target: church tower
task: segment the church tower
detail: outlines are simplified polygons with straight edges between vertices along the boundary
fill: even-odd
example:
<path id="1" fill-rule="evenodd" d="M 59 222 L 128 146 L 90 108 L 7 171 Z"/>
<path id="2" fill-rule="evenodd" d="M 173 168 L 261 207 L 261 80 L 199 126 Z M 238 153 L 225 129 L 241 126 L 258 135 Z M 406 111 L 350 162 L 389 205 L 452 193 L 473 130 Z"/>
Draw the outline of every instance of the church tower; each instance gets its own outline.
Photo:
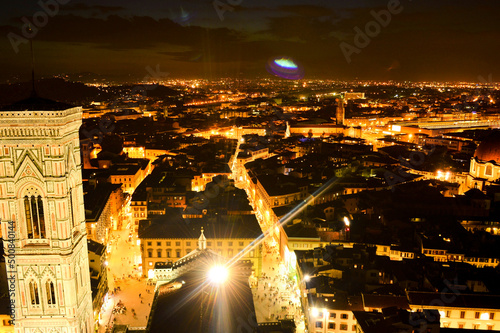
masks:
<path id="1" fill-rule="evenodd" d="M 15 310 L 13 317 L 16 333 L 91 333 L 94 328 L 82 185 L 79 138 L 82 115 L 82 108 L 33 96 L 10 106 L 0 109 L 0 215 L 11 301 L 11 305 Z"/>
<path id="2" fill-rule="evenodd" d="M 336 116 L 336 124 L 339 125 L 344 125 L 345 112 L 344 105 L 344 99 L 342 98 L 340 98 L 335 101 L 337 101 Z"/>

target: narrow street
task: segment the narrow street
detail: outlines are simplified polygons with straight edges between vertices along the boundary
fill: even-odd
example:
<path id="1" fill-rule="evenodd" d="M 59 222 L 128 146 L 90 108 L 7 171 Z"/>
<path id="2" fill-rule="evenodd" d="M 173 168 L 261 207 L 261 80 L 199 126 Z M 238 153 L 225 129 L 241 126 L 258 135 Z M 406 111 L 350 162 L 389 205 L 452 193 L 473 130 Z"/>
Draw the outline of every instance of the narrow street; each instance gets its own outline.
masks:
<path id="1" fill-rule="evenodd" d="M 271 322 L 281 319 L 294 319 L 297 329 L 296 333 L 303 332 L 305 328 L 302 314 L 300 298 L 298 292 L 298 288 L 295 280 L 290 278 L 283 264 L 280 263 L 277 250 L 269 247 L 271 253 L 267 253 L 264 245 L 263 262 L 263 270 L 262 274 L 258 279 L 257 287 L 252 287 L 257 320 L 258 323 Z"/>
<path id="2" fill-rule="evenodd" d="M 137 244 L 137 236 L 130 237 L 130 230 L 125 227 L 122 231 L 113 231 L 111 235 L 112 239 L 111 251 L 108 255 L 108 272 L 109 296 L 100 317 L 98 332 L 106 332 L 106 328 L 115 325 L 123 324 L 132 327 L 146 327 L 149 314 L 154 294 L 154 286 L 148 285 L 147 279 L 141 277 L 140 262 L 140 248 Z"/>
<path id="3" fill-rule="evenodd" d="M 272 322 L 281 319 L 294 319 L 297 328 L 295 332 L 300 333 L 305 332 L 305 325 L 297 282 L 285 268 L 279 255 L 278 244 L 272 240 L 272 236 L 267 236 L 263 241 L 263 257 L 262 274 L 257 279 L 257 286 L 252 288 L 257 320 L 258 323 Z M 259 211 L 259 206 L 254 202 L 249 194 L 249 190 L 245 183 L 235 178 L 238 173 L 237 167 L 233 169 L 233 179 L 235 179 L 235 186 L 245 190 L 251 205 L 255 211 L 255 215 L 261 227 L 263 233 L 267 232 L 270 224 L 266 221 L 263 212 Z"/>

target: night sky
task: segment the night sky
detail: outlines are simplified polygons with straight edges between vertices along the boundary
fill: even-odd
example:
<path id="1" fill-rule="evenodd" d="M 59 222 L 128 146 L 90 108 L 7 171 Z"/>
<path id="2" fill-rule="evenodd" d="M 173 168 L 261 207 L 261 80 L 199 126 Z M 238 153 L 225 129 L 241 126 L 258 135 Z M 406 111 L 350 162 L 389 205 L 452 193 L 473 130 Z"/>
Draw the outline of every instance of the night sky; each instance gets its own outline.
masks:
<path id="1" fill-rule="evenodd" d="M 59 0 L 62 4 L 43 21 L 44 12 L 37 1 L 16 0 L 12 1 L 3 0 L 0 15 L 0 81 L 16 76 L 23 81 L 30 77 L 30 57 L 29 44 L 22 31 L 26 19 L 32 23 L 35 35 L 33 39 L 38 77 L 64 73 L 92 72 L 112 77 L 130 75 L 139 79 L 148 75 L 147 66 L 169 73 L 171 78 L 271 77 L 264 68 L 271 57 L 289 57 L 304 66 L 304 78 L 394 80 L 402 81 L 463 80 L 480 82 L 485 77 L 500 82 L 500 1 L 474 0 L 389 0 L 328 0 L 152 0 L 139 1 L 121 0 Z M 387 9 L 391 4 L 395 8 L 385 27 L 376 22 L 372 13 Z M 355 26 L 364 32 L 367 23 L 372 29 L 369 43 L 355 44 Z M 352 48 L 348 62 L 341 48 L 342 43 Z M 37 28 L 34 15 L 40 20 L 43 27 Z M 41 2 L 53 2 L 57 0 L 41 0 Z M 219 13 L 213 4 L 219 4 Z"/>

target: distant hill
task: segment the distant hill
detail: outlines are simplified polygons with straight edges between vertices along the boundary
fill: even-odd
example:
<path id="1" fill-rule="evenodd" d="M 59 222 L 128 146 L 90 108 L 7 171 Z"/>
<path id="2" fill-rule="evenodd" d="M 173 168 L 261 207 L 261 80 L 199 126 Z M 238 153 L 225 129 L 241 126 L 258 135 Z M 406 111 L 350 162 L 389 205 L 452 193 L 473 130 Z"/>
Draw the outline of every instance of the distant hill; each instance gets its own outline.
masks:
<path id="1" fill-rule="evenodd" d="M 177 96 L 181 93 L 171 88 L 162 85 L 150 84 L 144 84 L 142 85 L 126 85 L 115 87 L 121 93 L 134 90 L 138 93 L 150 97 L 161 98 L 165 98 Z"/>
<path id="2" fill-rule="evenodd" d="M 102 91 L 98 88 L 94 87 L 90 87 L 78 82 L 71 82 L 58 78 L 36 80 L 35 85 L 38 96 L 74 105 L 80 105 L 90 101 L 101 101 L 109 98 L 113 95 Z M 31 82 L 21 82 L 23 83 L 9 84 L 0 84 L 0 105 L 4 106 L 26 98 L 30 96 L 32 90 L 32 86 Z"/>
<path id="3" fill-rule="evenodd" d="M 178 96 L 180 92 L 165 86 L 148 84 L 135 86 L 129 85 L 109 87 L 104 90 L 97 87 L 87 86 L 84 83 L 67 81 L 61 78 L 52 78 L 46 79 L 36 80 L 35 85 L 38 96 L 45 98 L 67 103 L 73 105 L 83 105 L 93 101 L 103 101 L 126 95 L 132 91 L 150 97 L 165 99 L 169 97 Z M 30 96 L 32 89 L 31 81 L 13 84 L 0 84 L 0 107 L 5 106 L 26 98 Z"/>

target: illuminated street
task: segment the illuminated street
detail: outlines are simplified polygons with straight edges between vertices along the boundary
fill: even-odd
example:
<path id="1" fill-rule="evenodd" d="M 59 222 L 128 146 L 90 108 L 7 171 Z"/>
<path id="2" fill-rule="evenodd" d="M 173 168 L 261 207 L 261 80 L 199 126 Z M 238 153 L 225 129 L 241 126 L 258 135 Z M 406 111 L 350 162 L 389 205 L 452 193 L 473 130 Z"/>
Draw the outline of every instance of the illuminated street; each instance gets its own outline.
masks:
<path id="1" fill-rule="evenodd" d="M 285 272 L 285 268 L 277 259 L 276 249 L 268 253 L 263 254 L 263 274 L 258 279 L 258 283 L 257 287 L 252 288 L 257 319 L 258 323 L 276 321 L 279 319 L 294 319 L 297 326 L 297 332 L 304 332 L 304 320 L 303 322 L 300 300 L 298 296 L 298 287 L 294 280 L 288 280 L 289 275 Z"/>
<path id="2" fill-rule="evenodd" d="M 147 317 L 150 311 L 150 305 L 153 299 L 154 294 L 154 286 L 147 286 L 147 279 L 141 277 L 141 272 L 139 268 L 140 250 L 135 237 L 129 237 L 129 229 L 118 231 L 113 231 L 112 235 L 113 239 L 111 249 L 111 253 L 108 253 L 108 275 L 110 295 L 107 302 L 104 307 L 106 311 L 101 315 L 101 319 L 99 327 L 99 332 L 106 332 L 106 326 L 113 322 L 115 324 L 124 324 L 130 327 L 145 327 L 147 323 Z M 120 308 L 116 306 L 121 302 L 127 310 L 120 313 L 112 313 L 113 308 Z M 119 288 L 114 295 L 110 294 L 116 289 L 113 288 Z"/>
<path id="3" fill-rule="evenodd" d="M 274 240 L 272 236 L 268 235 L 262 242 L 263 260 L 262 273 L 257 280 L 257 287 L 252 288 L 257 319 L 257 323 L 272 322 L 281 319 L 294 319 L 297 328 L 297 332 L 305 332 L 305 327 L 299 294 L 299 289 L 294 276 L 286 270 L 279 255 L 278 245 Z M 247 196 L 250 201 L 263 232 L 264 233 L 269 232 L 271 228 L 269 221 L 265 219 L 261 204 L 256 204 L 252 199 L 252 195 Z M 249 191 L 244 181 L 237 181 L 236 186 L 240 188 L 244 188 L 248 195 Z M 238 175 L 238 167 L 233 167 L 233 175 Z"/>

